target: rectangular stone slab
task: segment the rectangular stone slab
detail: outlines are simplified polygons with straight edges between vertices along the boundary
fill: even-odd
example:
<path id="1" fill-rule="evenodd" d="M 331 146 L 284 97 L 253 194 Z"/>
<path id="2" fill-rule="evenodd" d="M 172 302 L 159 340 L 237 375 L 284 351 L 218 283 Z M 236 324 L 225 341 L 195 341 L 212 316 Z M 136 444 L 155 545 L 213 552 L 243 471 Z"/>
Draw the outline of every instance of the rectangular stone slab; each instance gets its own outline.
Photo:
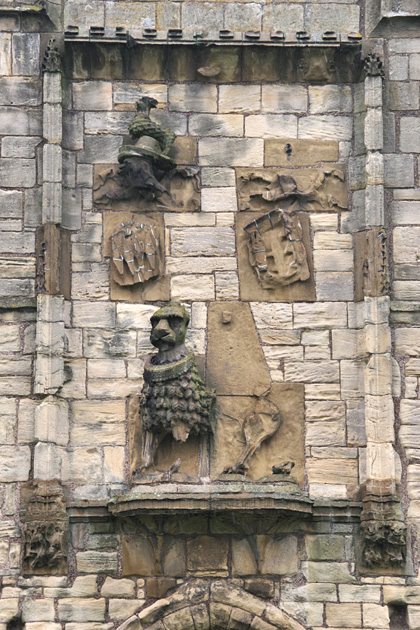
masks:
<path id="1" fill-rule="evenodd" d="M 286 286 L 277 286 L 272 289 L 266 289 L 261 286 L 254 270 L 249 261 L 248 236 L 243 228 L 257 217 L 256 213 L 252 212 L 245 213 L 238 213 L 236 217 L 236 230 L 238 257 L 240 292 L 241 299 L 245 301 L 280 302 L 289 302 L 300 301 L 309 302 L 315 300 L 315 292 L 312 257 L 309 230 L 309 218 L 307 214 L 303 213 L 298 214 L 303 230 L 303 241 L 307 254 L 308 265 L 310 272 L 310 278 L 305 281 L 298 281 Z"/>
<path id="2" fill-rule="evenodd" d="M 264 355 L 261 348 L 251 312 L 248 304 L 237 302 L 215 302 L 209 304 L 208 319 L 207 383 L 207 385 L 216 389 L 216 393 L 220 395 L 261 395 L 270 389 L 270 376 Z"/>
<path id="3" fill-rule="evenodd" d="M 298 166 L 314 166 L 320 162 L 336 162 L 338 158 L 338 142 L 317 141 L 286 139 L 265 139 L 265 166 L 280 166 L 288 168 Z M 288 151 L 286 151 L 286 145 L 288 145 Z"/>
<path id="4" fill-rule="evenodd" d="M 292 471 L 292 475 L 302 487 L 304 482 L 304 386 L 300 384 L 294 384 L 274 383 L 268 396 L 269 400 L 276 404 L 280 411 L 283 421 L 276 433 L 266 440 L 262 442 L 261 447 L 247 462 L 249 469 L 246 477 L 253 481 L 272 474 L 272 465 L 292 461 L 296 464 Z M 211 456 L 210 473 L 212 478 L 222 473 L 224 468 L 236 462 L 245 444 L 242 428 L 242 421 L 252 413 L 255 406 L 256 399 L 249 396 L 217 396 L 218 413 L 215 432 L 211 444 Z"/>

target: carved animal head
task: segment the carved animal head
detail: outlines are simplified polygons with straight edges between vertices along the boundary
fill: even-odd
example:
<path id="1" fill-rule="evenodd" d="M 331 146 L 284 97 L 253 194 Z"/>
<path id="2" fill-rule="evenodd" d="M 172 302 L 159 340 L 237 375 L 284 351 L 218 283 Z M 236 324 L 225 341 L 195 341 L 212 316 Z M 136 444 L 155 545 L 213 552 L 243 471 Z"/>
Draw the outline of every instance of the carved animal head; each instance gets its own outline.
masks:
<path id="1" fill-rule="evenodd" d="M 158 103 L 159 102 L 155 99 L 151 97 L 144 96 L 140 100 L 136 102 L 136 107 L 137 111 L 144 114 L 148 117 L 151 109 L 156 107 Z"/>
<path id="2" fill-rule="evenodd" d="M 159 349 L 159 352 L 166 352 L 178 348 L 184 344 L 188 325 L 190 318 L 184 307 L 176 303 L 170 303 L 170 304 L 158 310 L 151 318 L 152 328 L 150 338 L 152 344 Z"/>

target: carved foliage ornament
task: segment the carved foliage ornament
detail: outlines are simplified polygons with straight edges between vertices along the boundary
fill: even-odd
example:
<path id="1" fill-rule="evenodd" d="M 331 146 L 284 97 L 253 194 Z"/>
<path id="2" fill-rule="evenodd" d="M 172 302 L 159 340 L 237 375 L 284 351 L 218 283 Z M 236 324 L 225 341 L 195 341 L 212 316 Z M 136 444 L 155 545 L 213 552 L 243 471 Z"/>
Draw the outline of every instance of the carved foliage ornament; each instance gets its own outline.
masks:
<path id="1" fill-rule="evenodd" d="M 59 51 L 55 41 L 55 39 L 51 39 L 48 44 L 45 53 L 42 65 L 43 72 L 61 72 L 62 67 L 61 64 L 61 59 Z"/>
<path id="2" fill-rule="evenodd" d="M 24 563 L 27 569 L 27 572 L 36 573 L 41 569 L 47 568 L 52 571 L 60 566 L 61 562 L 66 560 L 66 538 L 63 534 L 63 527 L 62 523 L 45 522 L 34 522 L 25 524 L 25 534 Z"/>
<path id="3" fill-rule="evenodd" d="M 302 227 L 298 217 L 279 209 L 270 212 L 256 219 L 244 228 L 249 237 L 249 260 L 257 275 L 259 282 L 264 289 L 272 289 L 278 286 L 285 286 L 295 282 L 307 280 L 310 276 L 305 247 L 302 241 Z"/>
<path id="4" fill-rule="evenodd" d="M 363 555 L 363 559 L 367 567 L 371 568 L 383 566 L 400 567 L 406 560 L 407 537 L 407 527 L 402 521 L 365 521 L 361 525 L 364 540 Z"/>
<path id="5" fill-rule="evenodd" d="M 40 482 L 37 486 L 27 485 L 22 488 L 22 497 L 21 516 L 24 526 L 24 539 L 23 568 L 24 574 L 33 574 L 38 575 L 49 574 L 54 575 L 67 573 L 67 553 L 68 523 L 62 489 L 56 482 Z"/>
<path id="6" fill-rule="evenodd" d="M 365 73 L 369 76 L 384 76 L 384 70 L 382 61 L 379 55 L 371 53 L 365 57 L 364 62 L 364 69 Z"/>
<path id="7" fill-rule="evenodd" d="M 122 286 L 144 283 L 151 279 L 159 276 L 161 272 L 160 249 L 156 225 L 132 221 L 120 224 L 123 228 L 111 237 L 112 253 L 112 262 L 114 270 L 113 279 Z"/>

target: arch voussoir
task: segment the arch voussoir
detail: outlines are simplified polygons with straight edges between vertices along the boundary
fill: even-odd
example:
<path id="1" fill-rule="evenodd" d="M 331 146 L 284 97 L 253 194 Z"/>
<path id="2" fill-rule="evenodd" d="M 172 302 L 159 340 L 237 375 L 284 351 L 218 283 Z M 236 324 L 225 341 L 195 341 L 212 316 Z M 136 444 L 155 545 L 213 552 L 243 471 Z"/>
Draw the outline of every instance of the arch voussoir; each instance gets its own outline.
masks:
<path id="1" fill-rule="evenodd" d="M 211 582 L 204 580 L 192 580 L 184 584 L 174 593 L 169 597 L 159 600 L 128 619 L 117 630 L 263 630 L 305 630 L 304 626 L 282 610 L 246 591 L 237 585 L 221 579 Z"/>

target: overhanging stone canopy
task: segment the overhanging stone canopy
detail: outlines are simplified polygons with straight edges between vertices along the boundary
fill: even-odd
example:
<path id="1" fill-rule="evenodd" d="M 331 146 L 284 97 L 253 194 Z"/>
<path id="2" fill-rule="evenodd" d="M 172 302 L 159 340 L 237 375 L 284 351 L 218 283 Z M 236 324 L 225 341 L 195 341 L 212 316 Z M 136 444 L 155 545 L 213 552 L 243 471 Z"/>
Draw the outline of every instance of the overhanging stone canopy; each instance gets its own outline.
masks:
<path id="1" fill-rule="evenodd" d="M 170 596 L 160 600 L 132 616 L 119 626 L 118 630 L 139 630 L 146 628 L 157 630 L 173 630 L 177 629 L 190 630 L 196 628 L 202 630 L 213 630 L 224 628 L 242 630 L 304 630 L 303 626 L 289 615 L 272 605 L 249 593 L 228 581 L 220 580 L 189 580 Z"/>

